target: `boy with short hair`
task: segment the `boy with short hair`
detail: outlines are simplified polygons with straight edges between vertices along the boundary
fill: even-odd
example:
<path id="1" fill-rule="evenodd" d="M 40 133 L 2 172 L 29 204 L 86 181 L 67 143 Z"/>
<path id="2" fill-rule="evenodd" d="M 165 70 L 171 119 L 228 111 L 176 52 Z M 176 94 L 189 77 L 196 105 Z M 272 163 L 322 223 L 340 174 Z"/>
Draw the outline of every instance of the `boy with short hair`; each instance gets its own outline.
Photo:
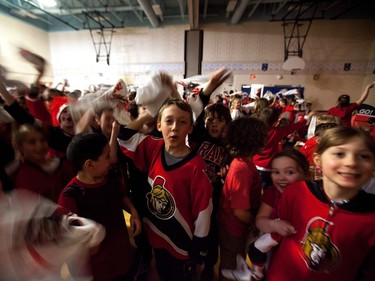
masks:
<path id="1" fill-rule="evenodd" d="M 202 113 L 197 119 L 193 133 L 189 137 L 189 142 L 192 147 L 198 146 L 198 153 L 204 160 L 207 166 L 207 175 L 213 187 L 213 210 L 211 218 L 211 223 L 209 237 L 209 247 L 207 255 L 204 260 L 204 268 L 201 275 L 201 281 L 213 280 L 214 274 L 214 267 L 218 259 L 218 248 L 219 244 L 218 237 L 218 233 L 217 212 L 224 181 L 224 177 L 232 159 L 224 144 L 223 139 L 227 126 L 231 121 L 231 117 L 229 109 L 221 103 L 215 103 L 206 107 Z"/>
<path id="2" fill-rule="evenodd" d="M 88 133 L 75 136 L 69 145 L 67 151 L 67 158 L 72 164 L 77 174 L 64 189 L 60 195 L 58 203 L 66 209 L 83 217 L 89 218 L 103 225 L 106 230 L 106 237 L 100 245 L 96 253 L 90 257 L 90 265 L 94 280 L 100 281 L 105 280 L 109 280 L 124 281 L 129 280 L 127 274 L 130 269 L 132 262 L 132 251 L 123 213 L 123 207 L 131 214 L 131 229 L 136 236 L 140 231 L 141 223 L 139 219 L 137 211 L 129 199 L 124 194 L 121 181 L 118 175 L 111 171 L 110 153 L 110 149 L 107 138 L 103 134 L 93 133 Z"/>
<path id="3" fill-rule="evenodd" d="M 195 264 L 200 264 L 207 249 L 208 235 L 210 224 L 210 218 L 212 210 L 212 187 L 206 174 L 206 166 L 202 158 L 197 154 L 197 150 L 192 150 L 186 144 L 186 136 L 193 131 L 193 114 L 190 106 L 182 100 L 172 99 L 165 103 L 158 113 L 157 128 L 163 135 L 163 139 L 144 135 L 132 129 L 132 124 L 128 124 L 128 128 L 121 128 L 118 140 L 122 151 L 133 160 L 138 169 L 148 174 L 149 188 L 144 191 L 144 224 L 150 243 L 154 250 L 157 270 L 162 280 L 193 280 L 195 276 Z M 138 118 L 143 118 L 146 111 Z"/>

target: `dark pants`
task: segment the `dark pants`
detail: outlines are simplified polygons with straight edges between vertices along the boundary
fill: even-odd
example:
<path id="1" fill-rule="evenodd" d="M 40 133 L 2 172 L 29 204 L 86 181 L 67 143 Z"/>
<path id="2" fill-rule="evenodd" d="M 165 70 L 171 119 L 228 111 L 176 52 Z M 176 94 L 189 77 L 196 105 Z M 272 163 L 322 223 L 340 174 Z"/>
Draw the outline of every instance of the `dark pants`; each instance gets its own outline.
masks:
<path id="1" fill-rule="evenodd" d="M 204 267 L 207 269 L 213 269 L 218 260 L 218 256 L 219 238 L 219 234 L 218 236 L 219 231 L 217 223 L 216 213 L 215 216 L 211 216 L 211 222 L 209 236 L 208 247 L 208 251 L 206 256 L 204 260 Z"/>
<path id="2" fill-rule="evenodd" d="M 194 281 L 198 280 L 197 278 L 196 265 L 186 260 L 180 260 L 171 255 L 166 249 L 158 248 L 160 249 L 154 249 L 154 253 L 157 271 L 162 281 Z"/>

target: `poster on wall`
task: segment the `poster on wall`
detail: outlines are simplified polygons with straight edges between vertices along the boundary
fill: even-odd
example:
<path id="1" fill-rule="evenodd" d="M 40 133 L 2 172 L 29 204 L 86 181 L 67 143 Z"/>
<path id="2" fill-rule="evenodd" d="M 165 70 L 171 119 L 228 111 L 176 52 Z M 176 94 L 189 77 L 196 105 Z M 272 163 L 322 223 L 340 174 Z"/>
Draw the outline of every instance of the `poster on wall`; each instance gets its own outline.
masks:
<path id="1" fill-rule="evenodd" d="M 270 95 L 266 94 L 269 92 L 273 95 L 293 90 L 297 90 L 298 92 L 299 97 L 303 99 L 304 97 L 304 87 L 303 87 L 299 85 L 297 86 L 285 85 L 265 86 L 262 84 L 252 84 L 251 86 L 249 85 L 242 85 L 241 89 L 242 91 L 247 93 L 252 96 L 252 94 L 257 92 L 261 85 L 262 87 L 261 92 L 261 96 L 266 98 Z"/>
<path id="2" fill-rule="evenodd" d="M 258 98 L 263 97 L 264 84 L 251 84 L 250 97 L 253 98 Z"/>
<path id="3" fill-rule="evenodd" d="M 368 131 L 373 137 L 375 141 L 375 107 L 371 105 L 367 104 L 361 104 L 358 108 L 356 114 L 353 115 L 351 121 L 351 125 L 354 127 L 360 128 L 366 131 Z"/>

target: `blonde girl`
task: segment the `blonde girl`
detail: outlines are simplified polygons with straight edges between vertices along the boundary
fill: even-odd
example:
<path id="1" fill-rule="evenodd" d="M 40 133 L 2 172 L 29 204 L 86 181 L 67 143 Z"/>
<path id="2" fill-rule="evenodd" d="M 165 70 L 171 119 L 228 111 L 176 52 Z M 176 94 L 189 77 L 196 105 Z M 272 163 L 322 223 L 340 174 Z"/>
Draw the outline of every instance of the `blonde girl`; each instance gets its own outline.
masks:
<path id="1" fill-rule="evenodd" d="M 13 146 L 18 156 L 18 160 L 15 168 L 11 174 L 15 189 L 20 188 L 27 189 L 43 196 L 57 203 L 57 201 L 61 191 L 74 175 L 70 166 L 66 160 L 55 157 L 48 157 L 47 154 L 49 148 L 45 130 L 41 125 L 35 124 L 24 124 L 14 129 L 13 134 Z"/>

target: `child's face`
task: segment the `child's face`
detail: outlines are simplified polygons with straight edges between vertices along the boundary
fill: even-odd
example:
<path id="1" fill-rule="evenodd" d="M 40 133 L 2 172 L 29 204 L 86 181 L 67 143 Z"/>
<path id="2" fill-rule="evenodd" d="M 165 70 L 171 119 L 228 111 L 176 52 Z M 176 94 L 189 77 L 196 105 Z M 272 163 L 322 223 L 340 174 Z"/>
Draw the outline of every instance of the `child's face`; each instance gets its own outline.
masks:
<path id="1" fill-rule="evenodd" d="M 113 110 L 104 110 L 99 119 L 97 119 L 97 122 L 100 127 L 103 134 L 108 138 L 110 138 L 112 130 L 112 125 L 114 121 Z"/>
<path id="2" fill-rule="evenodd" d="M 61 113 L 59 118 L 60 126 L 63 130 L 70 130 L 74 128 L 74 123 L 71 115 L 68 109 L 69 108 L 65 108 Z"/>
<path id="3" fill-rule="evenodd" d="M 207 131 L 212 138 L 222 138 L 227 125 L 225 119 L 223 118 L 219 118 L 217 112 L 214 112 L 212 117 L 206 117 L 205 124 Z"/>
<path id="4" fill-rule="evenodd" d="M 105 177 L 107 175 L 111 165 L 110 158 L 110 149 L 109 145 L 106 145 L 106 146 L 103 150 L 102 154 L 100 156 L 97 160 L 92 160 L 92 164 L 93 170 L 92 168 L 93 175 L 94 177 L 99 178 Z"/>
<path id="5" fill-rule="evenodd" d="M 23 157 L 28 160 L 34 163 L 39 164 L 43 163 L 46 159 L 47 154 L 48 150 L 48 145 L 47 141 L 45 137 L 42 133 L 39 132 L 34 130 L 34 131 L 29 132 L 21 144 L 19 148 L 20 151 Z"/>
<path id="6" fill-rule="evenodd" d="M 171 148 L 172 149 L 178 149 L 186 147 L 185 141 L 187 134 L 192 133 L 192 126 L 191 117 L 190 113 L 182 110 L 176 105 L 170 105 L 163 110 L 161 118 L 157 125 L 158 130 L 162 133 L 165 144 L 167 151 Z"/>
<path id="7" fill-rule="evenodd" d="M 289 157 L 280 157 L 272 160 L 272 166 L 271 175 L 274 186 L 280 190 L 284 190 L 287 186 L 293 183 L 304 180 L 305 176 L 301 169 L 298 165 L 296 161 L 295 161 Z"/>
<path id="8" fill-rule="evenodd" d="M 357 190 L 367 182 L 373 175 L 375 167 L 375 157 L 371 151 L 366 147 L 362 139 L 358 137 L 354 137 L 347 143 L 337 146 L 333 146 L 324 151 L 320 156 L 318 154 L 313 158 L 316 164 L 321 167 L 323 175 L 323 183 L 325 189 L 330 190 L 345 189 L 344 192 L 349 189 L 353 189 Z"/>
<path id="9" fill-rule="evenodd" d="M 241 109 L 242 105 L 242 100 L 240 99 L 234 99 L 233 102 L 232 108 L 235 109 Z"/>

